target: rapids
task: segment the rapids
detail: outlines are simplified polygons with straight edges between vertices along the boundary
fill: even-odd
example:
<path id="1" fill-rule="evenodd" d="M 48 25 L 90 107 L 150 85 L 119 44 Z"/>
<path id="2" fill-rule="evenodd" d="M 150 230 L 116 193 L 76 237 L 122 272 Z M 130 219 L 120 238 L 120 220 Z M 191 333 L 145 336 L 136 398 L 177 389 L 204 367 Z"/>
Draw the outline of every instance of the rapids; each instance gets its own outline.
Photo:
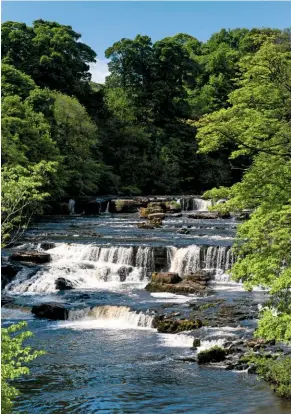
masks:
<path id="1" fill-rule="evenodd" d="M 27 320 L 29 329 L 36 335 L 28 341 L 33 347 L 46 350 L 47 354 L 31 362 L 31 374 L 16 381 L 21 393 L 16 402 L 15 412 L 40 413 L 177 413 L 226 414 L 233 412 L 240 414 L 261 413 L 269 414 L 290 412 L 291 406 L 275 397 L 268 386 L 250 374 L 200 367 L 192 360 L 197 352 L 190 349 L 196 336 L 201 339 L 199 351 L 217 344 L 222 345 L 231 339 L 251 336 L 253 324 L 244 320 L 239 326 L 205 327 L 193 331 L 176 334 L 162 334 L 152 327 L 157 311 L 188 313 L 190 303 L 198 303 L 202 299 L 193 295 L 186 296 L 167 293 L 150 293 L 144 290 L 153 271 L 168 270 L 179 273 L 181 277 L 200 269 L 211 270 L 215 298 L 222 298 L 230 302 L 238 298 L 244 300 L 251 297 L 257 303 L 264 301 L 264 292 L 245 293 L 240 285 L 230 281 L 228 271 L 235 259 L 230 249 L 235 236 L 236 222 L 232 220 L 190 220 L 185 214 L 179 218 L 166 218 L 162 229 L 140 230 L 136 226 L 140 220 L 136 214 L 109 215 L 107 205 L 104 214 L 97 217 L 73 217 L 42 220 L 35 224 L 26 232 L 20 245 L 4 250 L 2 254 L 9 256 L 13 251 L 29 249 L 48 252 L 51 256 L 50 263 L 21 270 L 12 282 L 6 285 L 3 294 L 7 302 L 2 309 L 2 326 L 21 320 Z M 52 321 L 35 318 L 30 311 L 31 307 L 42 303 L 54 303 L 68 308 L 68 319 L 64 321 Z M 60 277 L 71 283 L 72 289 L 59 292 L 56 283 Z M 207 205 L 194 200 L 185 205 L 184 211 L 192 209 L 206 209 Z M 189 234 L 177 233 L 181 227 L 188 227 Z"/>

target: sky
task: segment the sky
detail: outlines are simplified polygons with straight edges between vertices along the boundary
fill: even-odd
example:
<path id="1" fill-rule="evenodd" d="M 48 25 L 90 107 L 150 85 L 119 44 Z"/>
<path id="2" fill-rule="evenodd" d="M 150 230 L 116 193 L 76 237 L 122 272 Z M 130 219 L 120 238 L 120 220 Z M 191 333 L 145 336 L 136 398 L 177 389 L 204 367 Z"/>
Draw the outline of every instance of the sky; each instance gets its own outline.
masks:
<path id="1" fill-rule="evenodd" d="M 89 1 L 2 1 L 2 22 L 9 20 L 24 22 L 29 25 L 35 20 L 40 18 L 53 21 L 72 26 L 75 31 L 82 34 L 81 41 L 89 45 L 98 54 L 98 63 L 91 66 L 92 80 L 103 83 L 108 73 L 107 62 L 104 56 L 105 50 L 121 38 L 132 38 L 139 34 L 150 36 L 155 41 L 179 33 L 187 33 L 204 42 L 215 32 L 223 28 L 229 29 L 241 27 L 251 28 L 256 27 L 269 27 L 283 29 L 291 26 L 291 2 L 282 1 L 259 2 L 205 1 L 196 2 L 170 1 L 143 1 L 139 2 Z"/>

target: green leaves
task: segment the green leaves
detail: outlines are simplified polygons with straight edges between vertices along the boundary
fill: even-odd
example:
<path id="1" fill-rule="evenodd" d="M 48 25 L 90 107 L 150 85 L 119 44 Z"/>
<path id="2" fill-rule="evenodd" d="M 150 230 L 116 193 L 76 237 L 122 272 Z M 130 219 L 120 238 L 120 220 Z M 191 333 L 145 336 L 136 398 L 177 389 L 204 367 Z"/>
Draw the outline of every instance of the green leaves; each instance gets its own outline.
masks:
<path id="1" fill-rule="evenodd" d="M 21 376 L 29 373 L 29 368 L 25 365 L 39 356 L 43 355 L 44 351 L 38 351 L 32 350 L 30 346 L 24 347 L 23 342 L 32 336 L 32 333 L 28 331 L 21 331 L 27 326 L 27 322 L 20 322 L 17 324 L 12 325 L 7 328 L 1 328 L 1 412 L 6 414 L 10 412 L 13 406 L 13 401 L 19 394 L 18 390 L 11 385 L 11 381 Z"/>
<path id="2" fill-rule="evenodd" d="M 232 145 L 231 159 L 247 155 L 253 159 L 251 166 L 245 168 L 242 180 L 228 189 L 222 188 L 209 191 L 204 196 L 214 198 L 225 197 L 229 199 L 226 203 L 212 208 L 221 211 L 240 211 L 244 209 L 253 209 L 250 220 L 240 225 L 234 249 L 238 259 L 231 271 L 234 280 L 243 281 L 248 290 L 256 286 L 263 286 L 271 290 L 274 311 L 265 310 L 259 323 L 258 334 L 270 339 L 275 338 L 279 340 L 290 341 L 291 301 L 291 237 L 291 144 L 290 111 L 291 90 L 290 85 L 291 57 L 287 47 L 266 41 L 255 55 L 247 57 L 241 61 L 242 76 L 238 82 L 239 88 L 229 95 L 230 107 L 203 117 L 197 124 L 199 129 L 197 135 L 200 145 L 200 151 L 205 153 L 218 150 L 226 145 Z"/>

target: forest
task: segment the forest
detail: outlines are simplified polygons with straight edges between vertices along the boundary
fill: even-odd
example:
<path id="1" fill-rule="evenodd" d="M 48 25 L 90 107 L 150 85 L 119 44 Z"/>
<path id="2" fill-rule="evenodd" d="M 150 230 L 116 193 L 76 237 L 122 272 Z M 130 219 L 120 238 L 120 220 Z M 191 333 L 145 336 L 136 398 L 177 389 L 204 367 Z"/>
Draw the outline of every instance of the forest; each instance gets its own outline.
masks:
<path id="1" fill-rule="evenodd" d="M 71 27 L 38 19 L 31 27 L 19 22 L 5 22 L 2 26 L 2 179 L 3 243 L 9 241 L 13 229 L 20 227 L 47 202 L 65 197 L 110 194 L 125 196 L 148 194 L 199 194 L 214 200 L 225 198 L 227 202 L 215 207 L 223 212 L 249 209 L 253 211 L 250 218 L 239 226 L 235 249 L 238 259 L 231 270 L 233 278 L 244 282 L 247 289 L 260 285 L 271 290 L 270 306 L 263 309 L 257 332 L 258 336 L 287 342 L 291 342 L 291 238 L 291 29 L 222 29 L 203 43 L 191 35 L 182 33 L 153 42 L 148 36 L 137 35 L 134 39 L 120 39 L 105 51 L 110 73 L 104 85 L 91 82 L 90 64 L 97 61 L 96 54 Z"/>

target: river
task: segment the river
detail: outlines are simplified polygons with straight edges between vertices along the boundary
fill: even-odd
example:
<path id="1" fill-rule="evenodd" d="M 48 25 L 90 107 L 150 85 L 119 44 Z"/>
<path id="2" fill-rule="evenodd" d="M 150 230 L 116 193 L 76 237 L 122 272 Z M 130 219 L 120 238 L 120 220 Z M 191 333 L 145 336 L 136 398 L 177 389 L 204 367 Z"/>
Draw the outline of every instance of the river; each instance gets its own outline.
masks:
<path id="1" fill-rule="evenodd" d="M 196 331 L 173 334 L 160 334 L 151 326 L 155 311 L 162 309 L 187 311 L 190 303 L 200 302 L 200 297 L 193 295 L 187 296 L 164 293 L 150 293 L 144 290 L 152 271 L 167 270 L 178 272 L 181 276 L 198 269 L 214 269 L 213 284 L 215 298 L 222 298 L 227 301 L 252 299 L 256 303 L 263 302 L 265 293 L 260 291 L 245 293 L 240 285 L 230 281 L 227 271 L 235 259 L 229 249 L 234 239 L 236 228 L 236 220 L 190 220 L 187 216 L 165 219 L 162 228 L 151 230 L 138 229 L 137 224 L 140 220 L 137 214 L 103 214 L 96 217 L 71 217 L 42 220 L 31 227 L 25 234 L 21 245 L 3 251 L 8 256 L 14 251 L 32 249 L 42 251 L 44 246 L 53 259 L 48 264 L 30 267 L 20 272 L 4 291 L 5 297 L 12 298 L 15 305 L 2 308 L 2 326 L 25 319 L 34 336 L 29 342 L 36 348 L 46 350 L 47 354 L 31 362 L 31 374 L 16 381 L 21 393 L 15 404 L 15 412 L 28 413 L 179 413 L 221 414 L 238 413 L 286 413 L 291 411 L 291 404 L 277 398 L 266 383 L 245 372 L 236 372 L 210 367 L 200 366 L 190 358 L 198 351 L 191 350 L 194 337 L 202 339 L 200 349 L 223 343 L 230 338 L 251 336 L 255 324 L 244 321 L 238 326 L 204 327 Z M 69 309 L 68 321 L 51 321 L 35 318 L 30 311 L 32 305 L 49 302 L 58 303 Z M 74 289 L 63 291 L 56 290 L 56 282 L 61 277 L 69 281 Z M 187 228 L 187 234 L 177 233 L 181 227 Z"/>

